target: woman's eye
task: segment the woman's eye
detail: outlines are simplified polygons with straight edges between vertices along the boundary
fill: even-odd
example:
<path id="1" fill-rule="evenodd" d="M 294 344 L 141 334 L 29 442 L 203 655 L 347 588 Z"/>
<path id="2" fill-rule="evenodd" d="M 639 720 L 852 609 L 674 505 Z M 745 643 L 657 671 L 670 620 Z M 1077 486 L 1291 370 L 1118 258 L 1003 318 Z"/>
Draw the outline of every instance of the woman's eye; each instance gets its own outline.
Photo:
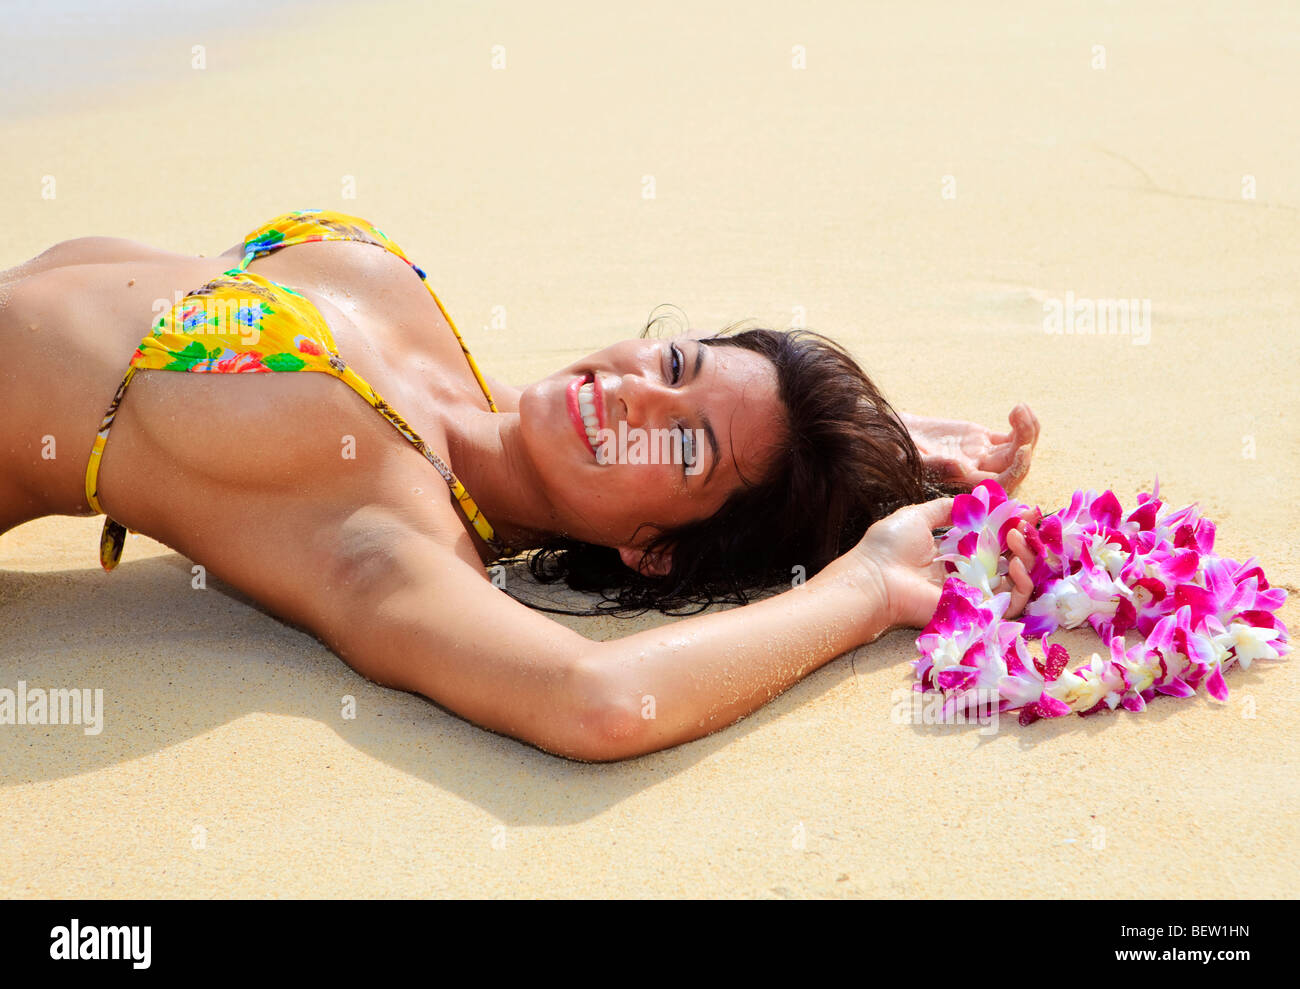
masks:
<path id="1" fill-rule="evenodd" d="M 681 438 L 682 457 L 684 466 L 693 466 L 696 462 L 695 439 L 692 430 L 679 427 Z"/>
<path id="2" fill-rule="evenodd" d="M 671 375 L 671 383 L 675 384 L 679 382 L 684 364 L 684 356 L 675 344 L 670 346 L 670 356 L 672 372 Z"/>

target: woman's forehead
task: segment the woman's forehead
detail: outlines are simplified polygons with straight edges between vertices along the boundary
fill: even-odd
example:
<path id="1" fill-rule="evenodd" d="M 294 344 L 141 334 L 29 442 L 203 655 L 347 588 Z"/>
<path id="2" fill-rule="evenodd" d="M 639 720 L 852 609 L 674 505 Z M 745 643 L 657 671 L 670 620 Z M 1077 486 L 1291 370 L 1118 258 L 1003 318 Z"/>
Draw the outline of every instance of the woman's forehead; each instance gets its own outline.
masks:
<path id="1" fill-rule="evenodd" d="M 768 465 L 784 445 L 788 431 L 785 412 L 779 397 L 776 369 L 765 356 L 740 347 L 693 344 L 688 345 L 702 355 L 699 384 L 706 412 L 717 425 L 724 461 L 734 461 L 733 471 L 752 482 L 762 475 Z M 697 354 L 689 354 L 687 360 L 693 360 Z"/>

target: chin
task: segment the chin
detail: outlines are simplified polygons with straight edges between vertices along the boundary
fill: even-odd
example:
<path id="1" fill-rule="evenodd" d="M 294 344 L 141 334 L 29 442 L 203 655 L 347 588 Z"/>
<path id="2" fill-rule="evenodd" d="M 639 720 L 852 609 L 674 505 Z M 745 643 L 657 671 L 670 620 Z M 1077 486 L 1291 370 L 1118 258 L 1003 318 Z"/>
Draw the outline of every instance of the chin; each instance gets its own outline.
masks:
<path id="1" fill-rule="evenodd" d="M 521 391 L 519 399 L 519 425 L 530 451 L 535 451 L 539 445 L 546 442 L 546 427 L 548 406 L 554 408 L 554 401 L 548 401 L 547 389 L 550 379 L 531 385 Z"/>
<path id="2" fill-rule="evenodd" d="M 571 485 L 574 470 L 579 468 L 584 461 L 581 455 L 584 451 L 575 441 L 568 414 L 563 380 L 557 375 L 531 385 L 521 392 L 519 402 L 519 428 L 528 454 L 538 472 L 545 480 L 548 487 Z"/>

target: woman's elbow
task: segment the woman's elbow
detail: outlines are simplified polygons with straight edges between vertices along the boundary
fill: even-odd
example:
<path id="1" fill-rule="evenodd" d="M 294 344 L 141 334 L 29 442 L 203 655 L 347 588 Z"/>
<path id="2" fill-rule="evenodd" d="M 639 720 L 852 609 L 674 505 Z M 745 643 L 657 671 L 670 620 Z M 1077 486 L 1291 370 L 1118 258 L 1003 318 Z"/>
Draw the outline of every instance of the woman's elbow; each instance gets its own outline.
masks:
<path id="1" fill-rule="evenodd" d="M 652 718 L 647 716 L 646 711 L 653 713 L 653 700 L 636 695 L 608 671 L 608 664 L 580 663 L 573 678 L 572 705 L 562 750 L 556 753 L 582 762 L 611 762 L 637 757 L 657 748 L 651 737 Z"/>

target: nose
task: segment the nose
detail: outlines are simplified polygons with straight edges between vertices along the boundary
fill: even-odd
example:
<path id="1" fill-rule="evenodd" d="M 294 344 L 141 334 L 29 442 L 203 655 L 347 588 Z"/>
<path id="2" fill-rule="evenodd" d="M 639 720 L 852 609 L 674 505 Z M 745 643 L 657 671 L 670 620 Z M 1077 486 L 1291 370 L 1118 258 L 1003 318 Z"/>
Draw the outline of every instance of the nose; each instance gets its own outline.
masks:
<path id="1" fill-rule="evenodd" d="M 668 423 L 674 416 L 679 397 L 677 390 L 647 375 L 628 374 L 621 376 L 615 393 L 616 403 L 622 405 L 628 428 L 647 428 Z"/>

